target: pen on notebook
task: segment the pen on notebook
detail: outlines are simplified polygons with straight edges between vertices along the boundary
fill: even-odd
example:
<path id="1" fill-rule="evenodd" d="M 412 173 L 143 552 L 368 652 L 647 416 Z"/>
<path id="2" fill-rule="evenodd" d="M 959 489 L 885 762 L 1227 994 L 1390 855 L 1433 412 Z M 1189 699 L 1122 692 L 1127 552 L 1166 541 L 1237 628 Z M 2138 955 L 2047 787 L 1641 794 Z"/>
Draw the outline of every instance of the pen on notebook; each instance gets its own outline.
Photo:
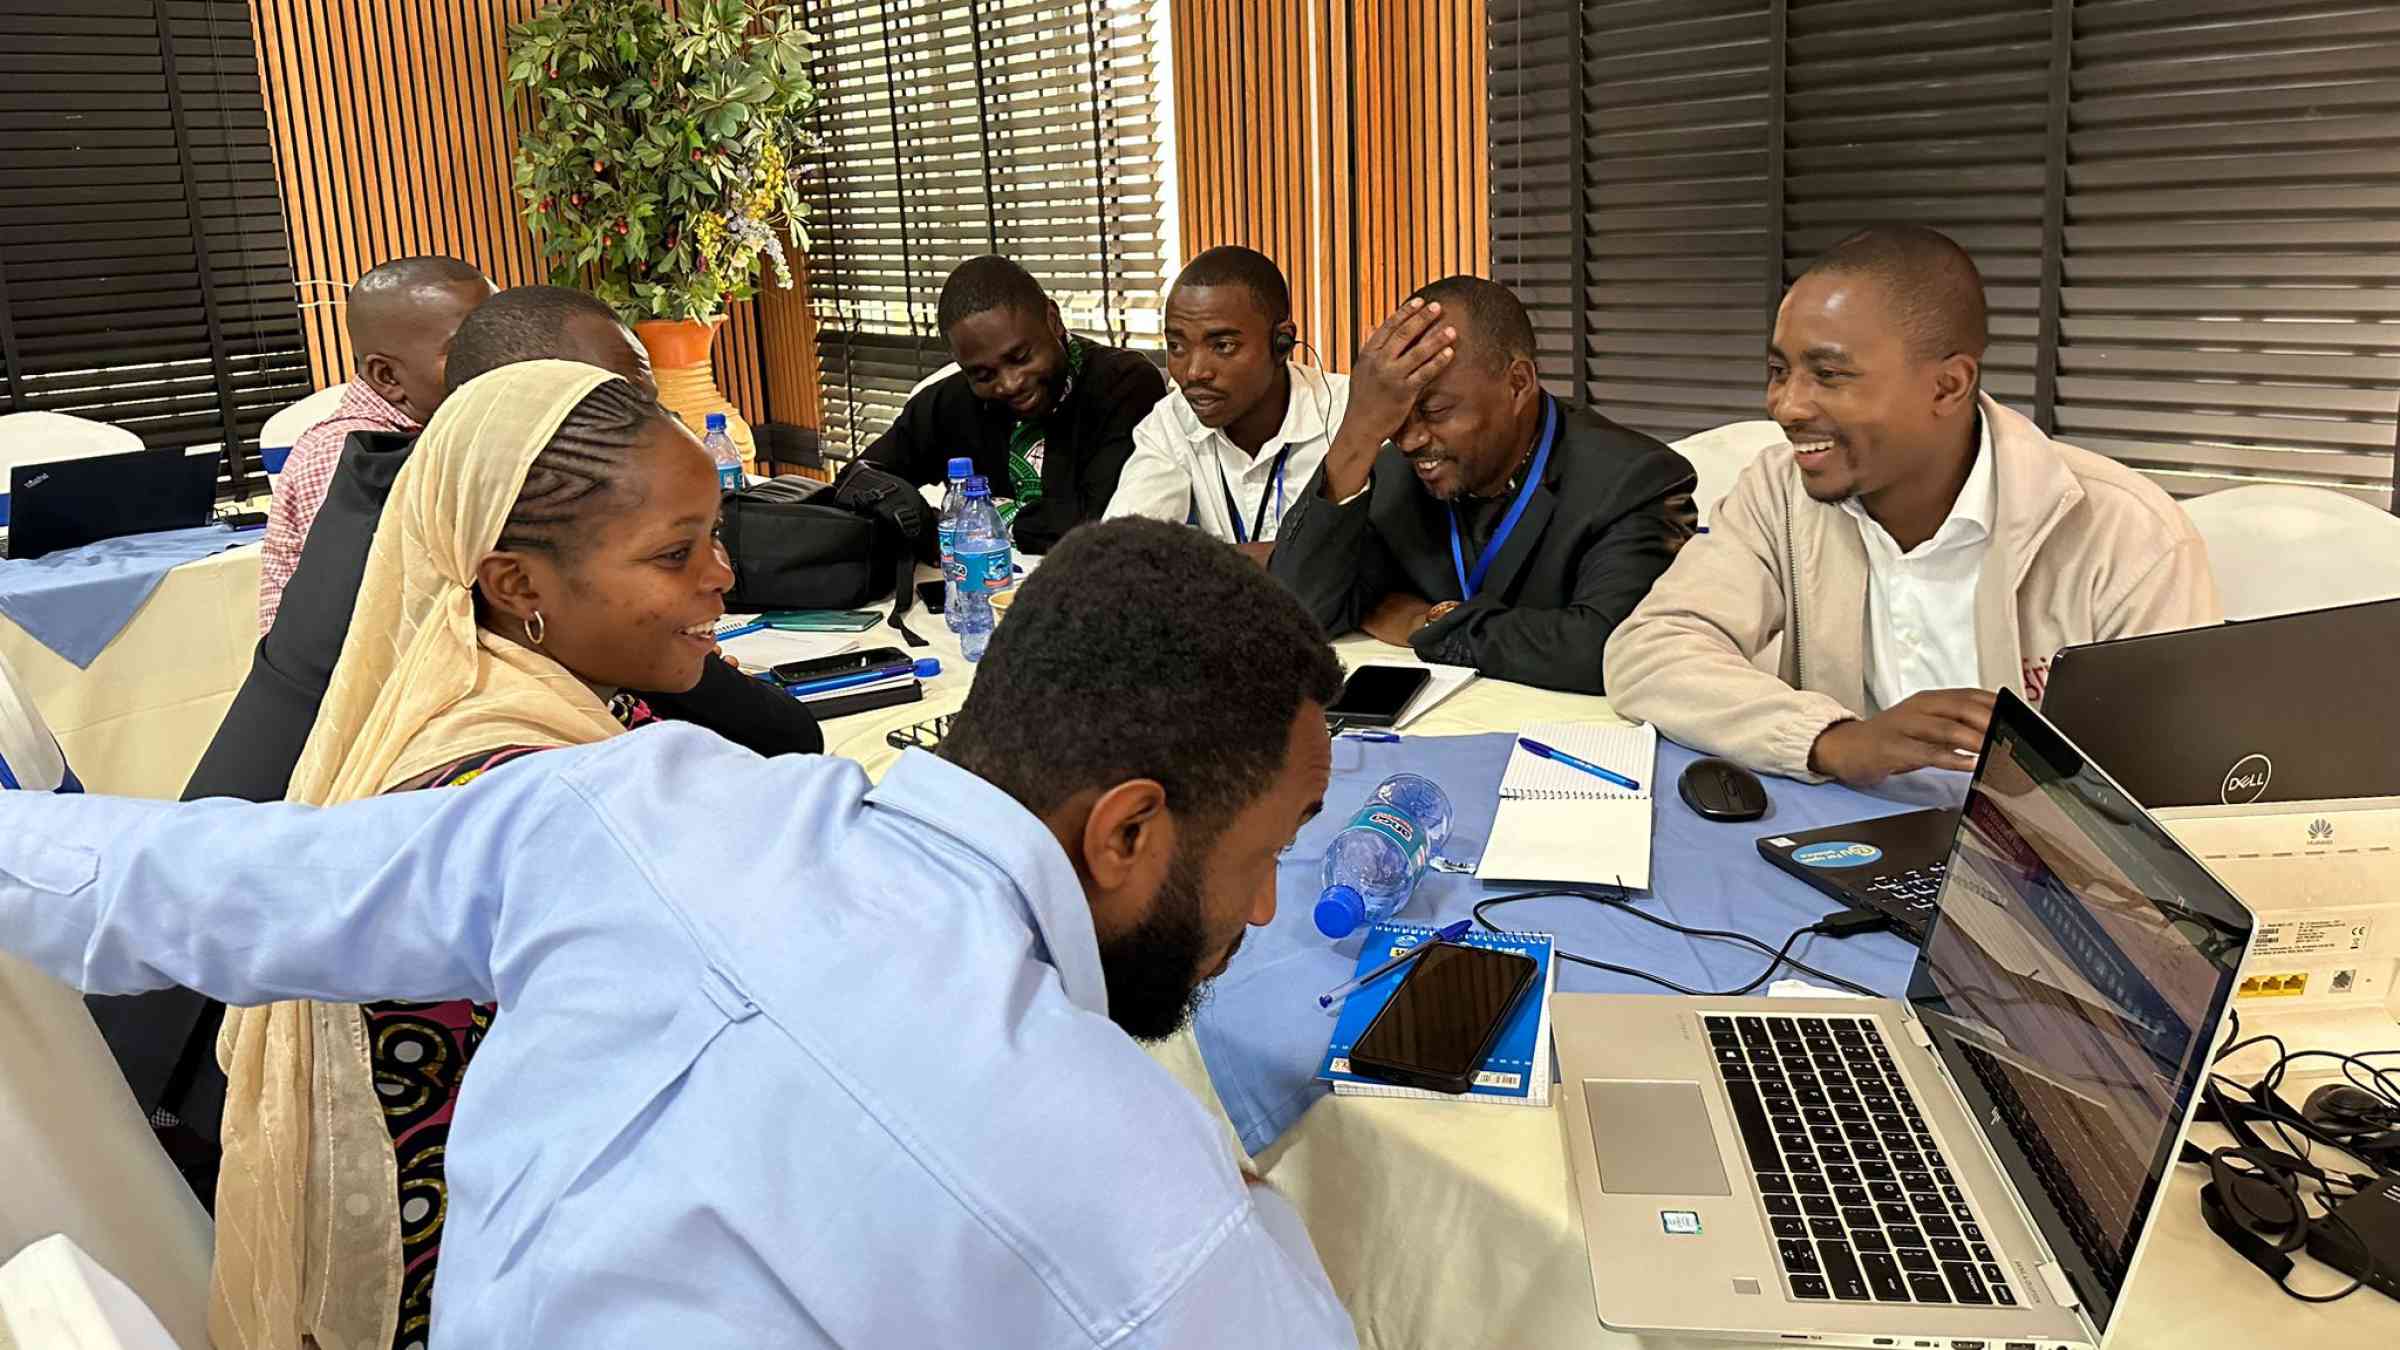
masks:
<path id="1" fill-rule="evenodd" d="M 1340 733 L 1343 738 L 1372 743 L 1398 743 L 1403 738 L 1396 732 L 1381 730 L 1349 730 Z"/>
<path id="2" fill-rule="evenodd" d="M 1530 753 L 1597 777 L 1629 791 L 1640 791 L 1641 783 L 1629 777 L 1558 750 L 1543 743 L 1520 737 L 1519 744 Z"/>
<path id="3" fill-rule="evenodd" d="M 714 634 L 715 640 L 720 642 L 766 630 L 768 624 L 762 620 L 739 624 L 729 628 L 717 630 Z"/>
<path id="4" fill-rule="evenodd" d="M 1460 920 L 1437 930 L 1424 941 L 1397 955 L 1375 969 L 1352 980 L 1318 997 L 1320 1009 L 1329 1008 L 1360 988 L 1381 978 L 1430 949 L 1435 943 L 1453 941 L 1465 935 L 1472 925 L 1472 920 Z"/>

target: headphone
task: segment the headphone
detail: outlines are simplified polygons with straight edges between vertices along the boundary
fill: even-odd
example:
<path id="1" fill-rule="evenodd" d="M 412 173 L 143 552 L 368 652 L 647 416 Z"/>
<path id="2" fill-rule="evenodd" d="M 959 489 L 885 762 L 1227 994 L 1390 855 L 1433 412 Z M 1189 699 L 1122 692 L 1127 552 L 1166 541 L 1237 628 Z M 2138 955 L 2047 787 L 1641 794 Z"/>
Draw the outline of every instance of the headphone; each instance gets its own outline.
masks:
<path id="1" fill-rule="evenodd" d="M 1288 362 L 1297 347 L 1301 345 L 1295 334 L 1278 328 L 1270 337 L 1270 353 L 1275 359 Z"/>

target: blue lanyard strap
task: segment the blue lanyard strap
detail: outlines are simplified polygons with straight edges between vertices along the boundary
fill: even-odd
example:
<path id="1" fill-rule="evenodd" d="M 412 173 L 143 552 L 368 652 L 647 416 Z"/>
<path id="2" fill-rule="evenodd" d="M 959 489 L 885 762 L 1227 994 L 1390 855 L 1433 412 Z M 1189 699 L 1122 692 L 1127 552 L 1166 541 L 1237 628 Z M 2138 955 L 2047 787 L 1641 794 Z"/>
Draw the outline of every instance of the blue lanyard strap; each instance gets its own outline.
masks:
<path id="1" fill-rule="evenodd" d="M 1455 506 L 1450 509 L 1450 544 L 1463 604 L 1474 599 L 1490 569 L 1541 483 L 1558 430 L 1559 418 L 1556 402 L 1545 397 L 1545 420 L 1539 448 L 1528 473 L 1507 513 L 1483 549 L 1472 572 L 1466 569 L 1461 533 Z"/>
<path id="2" fill-rule="evenodd" d="M 1237 544 L 1245 544 L 1262 535 L 1266 521 L 1267 497 L 1264 491 L 1249 531 L 1245 533 L 1235 496 L 1224 471 L 1223 462 L 1220 457 L 1216 462 L 1229 519 Z M 1284 513 L 1284 488 L 1287 463 L 1292 447 L 1287 441 L 1279 450 L 1274 462 L 1272 477 L 1275 518 L 1278 522 Z"/>

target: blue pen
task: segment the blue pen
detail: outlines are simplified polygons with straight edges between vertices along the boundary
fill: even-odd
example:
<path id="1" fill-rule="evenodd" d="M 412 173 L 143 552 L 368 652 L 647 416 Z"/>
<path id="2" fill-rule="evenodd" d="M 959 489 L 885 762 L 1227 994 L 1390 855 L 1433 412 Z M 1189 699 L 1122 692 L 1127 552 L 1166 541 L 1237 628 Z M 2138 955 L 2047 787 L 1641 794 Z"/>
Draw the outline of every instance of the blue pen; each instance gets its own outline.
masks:
<path id="1" fill-rule="evenodd" d="M 1378 730 L 1351 730 L 1340 733 L 1343 738 L 1364 742 L 1388 744 L 1401 742 L 1402 737 L 1396 732 Z"/>
<path id="2" fill-rule="evenodd" d="M 895 679 L 904 674 L 912 674 L 921 679 L 935 678 L 941 671 L 936 658 L 920 658 L 909 671 L 899 671 L 889 668 L 868 670 L 786 686 L 784 691 L 796 698 Z"/>
<path id="3" fill-rule="evenodd" d="M 1399 954 L 1377 968 L 1318 997 L 1320 1009 L 1328 1009 L 1362 987 L 1377 980 L 1429 950 L 1438 942 L 1453 942 L 1465 935 L 1472 926 L 1472 920 L 1460 920 L 1437 930 L 1423 942 Z"/>
<path id="4" fill-rule="evenodd" d="M 715 640 L 720 643 L 735 638 L 766 630 L 769 626 L 764 620 L 743 623 L 727 630 L 714 633 Z"/>
<path id="5" fill-rule="evenodd" d="M 1639 791 L 1642 785 L 1636 780 L 1530 739 L 1520 738 L 1519 744 L 1530 753 L 1542 758 L 1556 762 L 1592 775 L 1629 791 Z"/>

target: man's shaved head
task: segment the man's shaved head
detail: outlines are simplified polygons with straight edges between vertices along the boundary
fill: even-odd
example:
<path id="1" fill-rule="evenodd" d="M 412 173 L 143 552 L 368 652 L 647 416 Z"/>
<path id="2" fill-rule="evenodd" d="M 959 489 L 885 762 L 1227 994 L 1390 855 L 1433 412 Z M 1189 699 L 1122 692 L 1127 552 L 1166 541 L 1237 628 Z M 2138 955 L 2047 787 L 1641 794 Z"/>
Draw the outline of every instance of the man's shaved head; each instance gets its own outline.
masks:
<path id="1" fill-rule="evenodd" d="M 446 350 L 451 337 L 468 313 L 496 292 L 492 282 L 474 266 L 454 258 L 431 256 L 391 260 L 368 271 L 349 289 L 345 318 L 352 343 L 357 377 L 413 421 L 423 424 L 443 399 Z"/>
<path id="2" fill-rule="evenodd" d="M 1989 340 L 1984 285 L 1974 261 L 1960 245 L 1939 231 L 1917 224 L 1885 224 L 1862 229 L 1841 240 L 1809 266 L 1802 279 L 1818 275 L 1866 278 L 1880 287 L 1913 356 L 1920 360 L 1938 360 L 1955 354 L 1982 358 Z"/>

